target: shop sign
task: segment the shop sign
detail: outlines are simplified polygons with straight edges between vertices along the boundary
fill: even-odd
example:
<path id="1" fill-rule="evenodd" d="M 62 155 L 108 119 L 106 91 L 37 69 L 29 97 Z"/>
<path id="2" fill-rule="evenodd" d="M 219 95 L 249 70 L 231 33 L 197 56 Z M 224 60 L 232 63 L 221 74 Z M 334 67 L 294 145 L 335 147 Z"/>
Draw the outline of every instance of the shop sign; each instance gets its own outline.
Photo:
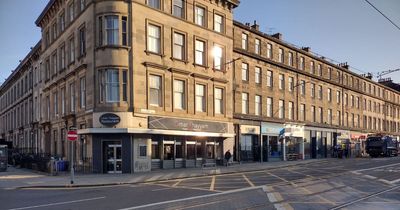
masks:
<path id="1" fill-rule="evenodd" d="M 349 131 L 342 130 L 338 130 L 337 137 L 343 139 L 349 139 L 350 137 Z"/>
<path id="2" fill-rule="evenodd" d="M 120 123 L 121 120 L 119 116 L 115 114 L 111 113 L 106 113 L 102 115 L 101 115 L 99 119 L 99 122 L 104 125 L 107 126 L 113 126 L 119 123 Z"/>
<path id="3" fill-rule="evenodd" d="M 354 134 L 354 133 L 350 135 L 351 139 L 366 139 L 366 135 L 362 134 Z"/>
<path id="4" fill-rule="evenodd" d="M 279 134 L 282 130 L 283 129 L 283 125 L 282 124 L 266 123 L 262 123 L 261 126 L 261 132 L 262 134 L 279 135 Z"/>
<path id="5" fill-rule="evenodd" d="M 290 125 L 286 125 L 285 132 L 285 136 L 299 137 L 303 137 L 304 133 L 304 127 L 302 126 Z"/>
<path id="6" fill-rule="evenodd" d="M 193 131 L 202 132 L 208 132 L 223 133 L 227 133 L 227 123 L 214 122 L 206 121 L 191 120 L 174 118 L 154 117 L 150 116 L 149 119 L 149 129 L 153 129 L 176 130 Z"/>
<path id="7" fill-rule="evenodd" d="M 260 134 L 260 127 L 258 126 L 244 125 L 240 125 L 240 128 L 241 134 L 258 134 L 256 135 Z"/>

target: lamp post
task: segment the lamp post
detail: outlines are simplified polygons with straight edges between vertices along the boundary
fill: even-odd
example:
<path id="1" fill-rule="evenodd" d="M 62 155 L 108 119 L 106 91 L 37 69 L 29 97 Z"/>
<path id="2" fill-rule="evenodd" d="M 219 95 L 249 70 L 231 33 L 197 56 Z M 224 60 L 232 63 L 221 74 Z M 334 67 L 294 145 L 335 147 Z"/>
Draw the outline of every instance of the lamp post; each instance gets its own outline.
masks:
<path id="1" fill-rule="evenodd" d="M 222 70 L 221 66 L 222 68 L 226 65 L 233 64 L 232 69 L 232 77 L 227 79 L 230 81 L 234 81 L 232 83 L 232 90 L 233 96 L 231 97 L 232 101 L 233 105 L 234 104 L 235 96 L 235 67 L 234 63 L 237 61 L 243 59 L 240 57 L 234 58 L 224 63 L 222 63 L 224 57 L 222 48 L 219 46 L 215 46 L 212 48 L 213 64 L 214 69 L 218 70 Z M 236 155 L 237 160 L 240 161 L 239 147 L 239 141 L 238 137 L 235 137 L 234 141 L 237 148 L 234 150 L 232 147 L 232 151 L 234 151 L 234 158 Z M 232 110 L 232 114 L 233 112 L 233 111 L 234 107 Z"/>

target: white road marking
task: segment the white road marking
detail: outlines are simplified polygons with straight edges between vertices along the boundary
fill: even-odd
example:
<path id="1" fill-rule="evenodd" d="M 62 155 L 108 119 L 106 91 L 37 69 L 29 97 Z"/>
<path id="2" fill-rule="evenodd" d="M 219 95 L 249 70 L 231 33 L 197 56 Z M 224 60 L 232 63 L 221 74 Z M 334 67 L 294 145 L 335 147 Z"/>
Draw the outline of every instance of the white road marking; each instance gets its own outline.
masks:
<path id="1" fill-rule="evenodd" d="M 175 191 L 175 188 L 161 188 L 152 190 L 150 190 L 154 192 L 157 191 L 170 190 L 174 189 Z"/>
<path id="2" fill-rule="evenodd" d="M 253 187 L 255 186 L 247 177 L 245 174 L 242 174 L 243 177 L 250 186 Z"/>
<path id="3" fill-rule="evenodd" d="M 369 175 L 363 175 L 363 177 L 370 179 L 376 179 L 377 177 Z"/>
<path id="4" fill-rule="evenodd" d="M 162 205 L 179 202 L 186 201 L 188 201 L 198 199 L 212 197 L 221 195 L 225 195 L 234 193 L 252 190 L 258 189 L 262 189 L 263 186 L 255 186 L 257 187 L 252 187 L 237 189 L 223 192 L 219 193 L 215 193 L 197 196 L 186 198 L 179 199 L 166 201 L 154 203 L 131 207 L 120 209 L 118 210 L 129 210 L 145 208 L 157 206 Z"/>
<path id="5" fill-rule="evenodd" d="M 398 180 L 393 180 L 389 182 L 392 184 L 396 184 L 394 183 L 400 182 L 400 179 L 396 179 Z"/>
<path id="6" fill-rule="evenodd" d="M 267 193 L 267 196 L 270 202 L 274 203 L 278 201 L 277 200 L 274 195 L 274 193 Z"/>
<path id="7" fill-rule="evenodd" d="M 381 179 L 377 180 L 385 183 L 388 184 L 393 184 L 389 181 L 384 179 Z"/>
<path id="8" fill-rule="evenodd" d="M 400 163 L 394 163 L 396 164 L 392 164 L 380 166 L 376 167 L 363 169 L 352 171 L 353 173 L 358 172 L 360 172 L 365 171 L 378 169 L 392 166 L 399 165 L 400 165 Z"/>
<path id="9" fill-rule="evenodd" d="M 330 209 L 332 210 L 343 209 L 343 208 L 351 205 L 358 202 L 369 199 L 369 198 L 374 197 L 381 194 L 398 189 L 399 187 L 400 189 L 400 186 L 396 186 L 391 188 L 390 188 L 377 193 L 371 194 L 369 196 L 363 197 L 347 203 L 337 206 L 333 208 Z"/>
<path id="10" fill-rule="evenodd" d="M 215 186 L 215 184 L 216 176 L 213 176 L 212 179 L 210 186 L 209 190 L 210 188 L 210 190 L 214 190 Z"/>
<path id="11" fill-rule="evenodd" d="M 103 197 L 99 197 L 84 199 L 69 201 L 53 203 L 45 204 L 41 205 L 31 206 L 17 208 L 9 209 L 10 210 L 18 210 L 29 209 L 45 207 L 52 206 L 68 204 L 82 202 L 96 200 L 107 198 L 104 195 Z"/>

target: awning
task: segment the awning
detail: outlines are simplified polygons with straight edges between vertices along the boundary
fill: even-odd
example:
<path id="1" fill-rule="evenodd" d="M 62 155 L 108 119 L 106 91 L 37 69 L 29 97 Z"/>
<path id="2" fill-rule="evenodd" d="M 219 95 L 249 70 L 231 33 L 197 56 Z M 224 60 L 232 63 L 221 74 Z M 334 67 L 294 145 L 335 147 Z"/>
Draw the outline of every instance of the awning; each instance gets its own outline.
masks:
<path id="1" fill-rule="evenodd" d="M 235 133 L 223 133 L 201 132 L 185 131 L 171 130 L 151 129 L 129 128 L 88 128 L 84 129 L 81 129 L 77 130 L 77 131 L 79 135 L 88 134 L 125 134 L 152 134 L 167 135 L 188 136 L 209 137 L 224 137 L 228 138 L 231 137 L 235 137 Z"/>

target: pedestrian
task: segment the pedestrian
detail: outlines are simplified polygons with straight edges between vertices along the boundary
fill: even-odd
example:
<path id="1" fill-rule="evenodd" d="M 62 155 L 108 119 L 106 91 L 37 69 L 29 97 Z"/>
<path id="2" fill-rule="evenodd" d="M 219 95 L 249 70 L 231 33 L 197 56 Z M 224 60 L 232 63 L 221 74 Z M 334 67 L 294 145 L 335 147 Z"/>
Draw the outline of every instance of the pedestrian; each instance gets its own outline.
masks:
<path id="1" fill-rule="evenodd" d="M 226 162 L 226 166 L 228 166 L 229 162 L 230 159 L 232 155 L 231 156 L 230 150 L 226 150 L 228 151 L 226 152 L 224 157 L 225 157 Z"/>

